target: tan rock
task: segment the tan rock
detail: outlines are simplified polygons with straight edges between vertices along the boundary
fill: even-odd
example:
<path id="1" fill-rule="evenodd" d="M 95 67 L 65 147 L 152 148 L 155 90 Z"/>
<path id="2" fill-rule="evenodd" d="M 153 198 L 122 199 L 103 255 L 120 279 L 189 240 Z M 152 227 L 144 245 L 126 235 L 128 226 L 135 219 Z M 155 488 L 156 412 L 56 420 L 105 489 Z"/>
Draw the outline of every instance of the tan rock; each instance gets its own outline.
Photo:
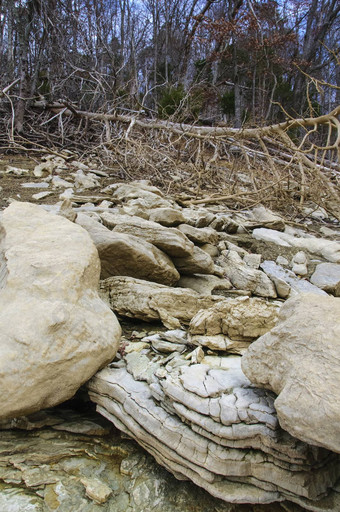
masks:
<path id="1" fill-rule="evenodd" d="M 185 221 L 181 210 L 173 208 L 169 208 L 165 207 L 166 208 L 156 208 L 151 211 L 150 214 L 149 220 L 156 222 L 167 227 L 177 226 Z"/>
<path id="2" fill-rule="evenodd" d="M 120 315 L 134 318 L 138 318 L 145 321 L 157 321 L 161 320 L 166 327 L 171 328 L 176 328 L 180 327 L 180 323 L 188 324 L 200 309 L 210 307 L 221 299 L 216 297 L 208 296 L 201 296 L 195 291 L 183 288 L 173 288 L 154 283 L 128 277 L 112 277 L 101 282 L 101 290 L 103 294 L 107 294 L 109 302 L 113 310 Z"/>
<path id="3" fill-rule="evenodd" d="M 216 230 L 209 227 L 201 228 L 196 228 L 186 224 L 179 224 L 178 229 L 183 233 L 193 242 L 197 244 L 204 244 L 208 243 L 213 244 L 217 244 L 218 240 L 218 234 Z"/>
<path id="4" fill-rule="evenodd" d="M 196 274 L 191 276 L 182 276 L 178 282 L 177 286 L 185 288 L 189 288 L 196 291 L 201 294 L 210 295 L 219 295 L 223 296 L 224 293 L 232 288 L 232 286 L 229 280 L 224 278 L 218 277 L 215 275 L 204 275 Z"/>
<path id="5" fill-rule="evenodd" d="M 192 335 L 218 335 L 222 334 L 226 335 L 232 339 L 241 340 L 251 340 L 258 337 L 267 332 L 274 326 L 277 320 L 280 304 L 276 302 L 268 302 L 259 298 L 240 297 L 235 299 L 225 299 L 209 309 L 203 310 L 197 313 L 190 323 L 189 330 Z"/>
<path id="6" fill-rule="evenodd" d="M 218 260 L 223 269 L 226 276 L 231 282 L 236 289 L 243 290 L 248 290 L 253 294 L 262 297 L 276 298 L 277 296 L 276 290 L 274 285 L 270 278 L 263 272 L 250 267 L 245 263 L 244 263 L 237 251 L 229 250 Z"/>
<path id="7" fill-rule="evenodd" d="M 197 274 L 214 274 L 214 263 L 211 256 L 195 245 L 193 251 L 191 255 L 181 258 L 173 258 L 173 261 L 178 271 L 182 274 L 188 275 Z"/>
<path id="8" fill-rule="evenodd" d="M 277 326 L 252 344 L 242 360 L 242 368 L 249 379 L 258 386 L 273 390 L 278 395 L 275 405 L 281 426 L 296 437 L 311 444 L 322 446 L 340 453 L 340 387 L 340 366 L 339 362 L 340 344 L 340 299 L 331 297 L 312 294 L 302 294 L 288 300 L 281 309 Z"/>
<path id="9" fill-rule="evenodd" d="M 157 247 L 170 256 L 175 257 L 184 257 L 193 253 L 194 245 L 182 232 L 175 228 L 167 228 L 155 222 L 150 221 L 134 216 L 114 214 L 105 212 L 100 215 L 104 224 L 115 232 L 129 234 L 141 238 Z"/>
<path id="10" fill-rule="evenodd" d="M 111 276 L 127 276 L 136 277 L 169 285 L 175 284 L 179 280 L 179 275 L 174 265 L 168 256 L 151 244 L 134 236 L 113 232 L 89 217 L 83 214 L 78 214 L 76 222 L 86 229 L 89 233 L 97 248 L 101 262 L 101 278 L 104 279 Z"/>
<path id="11" fill-rule="evenodd" d="M 113 358 L 117 350 L 120 337 L 120 326 L 110 310 L 99 298 L 97 292 L 100 269 L 98 254 L 89 236 L 82 228 L 59 216 L 50 214 L 34 204 L 14 202 L 0 216 L 3 227 L 1 245 L 7 268 L 0 292 L 0 390 L 2 398 L 0 418 L 8 418 L 31 413 L 40 409 L 53 406 L 72 397 L 79 387 L 99 369 Z"/>

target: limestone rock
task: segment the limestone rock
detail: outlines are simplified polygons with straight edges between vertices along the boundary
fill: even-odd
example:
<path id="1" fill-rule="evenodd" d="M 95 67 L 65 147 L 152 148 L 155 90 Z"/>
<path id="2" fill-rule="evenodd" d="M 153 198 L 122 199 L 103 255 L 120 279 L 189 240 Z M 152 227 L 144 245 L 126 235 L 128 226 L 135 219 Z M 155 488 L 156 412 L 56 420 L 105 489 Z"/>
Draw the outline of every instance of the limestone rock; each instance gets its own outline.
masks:
<path id="1" fill-rule="evenodd" d="M 180 327 L 180 322 L 188 324 L 200 309 L 209 307 L 222 298 L 215 298 L 211 296 L 202 296 L 192 290 L 181 288 L 174 288 L 127 277 L 113 277 L 103 281 L 101 284 L 102 293 L 107 295 L 110 304 L 113 310 L 120 315 L 134 318 L 138 318 L 145 321 L 162 321 L 164 325 L 170 328 L 176 328 Z"/>
<path id="2" fill-rule="evenodd" d="M 101 262 L 101 278 L 104 279 L 111 276 L 127 276 L 136 277 L 169 285 L 175 284 L 179 280 L 179 275 L 172 262 L 168 256 L 151 244 L 134 236 L 125 234 L 112 232 L 104 226 L 84 214 L 78 214 L 76 222 L 86 229 L 89 233 L 97 248 Z"/>
<path id="3" fill-rule="evenodd" d="M 218 260 L 222 267 L 226 276 L 231 282 L 235 288 L 242 290 L 248 290 L 255 295 L 262 297 L 276 298 L 277 296 L 275 288 L 272 282 L 264 272 L 251 268 L 245 263 L 244 263 L 239 254 L 235 251 L 229 250 Z"/>
<path id="4" fill-rule="evenodd" d="M 274 213 L 261 205 L 256 207 L 252 209 L 251 213 L 254 221 L 260 223 L 264 227 L 269 229 L 273 229 L 279 231 L 284 231 L 285 227 L 284 221 L 282 217 Z"/>
<path id="5" fill-rule="evenodd" d="M 207 227 L 214 221 L 215 215 L 205 209 L 201 208 L 196 209 L 190 208 L 184 208 L 182 211 L 185 220 L 183 221 L 187 224 L 199 228 Z"/>
<path id="6" fill-rule="evenodd" d="M 319 288 L 305 279 L 299 279 L 292 271 L 285 269 L 280 265 L 277 264 L 273 261 L 266 260 L 260 265 L 263 271 L 271 278 L 275 285 L 279 297 L 286 298 L 291 295 L 303 293 L 314 293 L 320 295 L 328 295 L 324 291 Z"/>
<path id="7" fill-rule="evenodd" d="M 14 202 L 0 216 L 3 227 L 1 244 L 2 264 L 6 263 L 7 270 L 1 272 L 0 309 L 0 388 L 2 399 L 0 418 L 8 418 L 26 414 L 54 405 L 72 397 L 79 387 L 99 369 L 113 358 L 117 350 L 120 337 L 120 326 L 110 310 L 99 298 L 97 292 L 100 269 L 98 254 L 89 236 L 82 228 L 59 216 L 50 214 L 34 204 Z"/>
<path id="8" fill-rule="evenodd" d="M 339 388 L 340 376 L 339 354 L 340 350 L 340 299 L 336 298 L 311 294 L 303 294 L 288 300 L 282 307 L 276 327 L 252 344 L 242 360 L 242 368 L 249 379 L 258 386 L 273 390 L 278 396 L 274 403 L 281 426 L 293 435 L 306 442 L 340 452 L 340 392 Z"/>
<path id="9" fill-rule="evenodd" d="M 150 213 L 149 220 L 156 222 L 164 226 L 169 227 L 177 226 L 185 221 L 181 211 L 173 208 L 154 208 Z"/>
<path id="10" fill-rule="evenodd" d="M 185 288 L 189 288 L 196 291 L 201 294 L 215 295 L 219 295 L 223 296 L 225 291 L 226 292 L 232 288 L 232 286 L 229 280 L 225 278 L 221 278 L 214 275 L 204 275 L 197 274 L 190 276 L 182 276 L 178 282 L 177 286 Z"/>
<path id="11" fill-rule="evenodd" d="M 112 192 L 112 199 L 132 205 L 143 207 L 147 209 L 152 208 L 166 207 L 173 208 L 175 203 L 164 198 L 162 193 L 159 189 L 148 184 L 142 181 L 136 181 L 129 183 L 115 183 L 110 185 L 103 190 L 104 193 Z"/>
<path id="12" fill-rule="evenodd" d="M 178 227 L 179 230 L 187 236 L 190 240 L 196 244 L 207 244 L 205 243 L 213 244 L 217 244 L 218 240 L 218 234 L 216 230 L 209 227 L 201 228 L 196 228 L 186 224 L 180 224 Z"/>
<path id="13" fill-rule="evenodd" d="M 91 189 L 96 188 L 100 186 L 100 183 L 95 175 L 91 173 L 87 173 L 85 174 L 83 170 L 79 169 L 76 173 L 73 174 L 75 179 L 75 187 L 78 189 Z"/>
<path id="14" fill-rule="evenodd" d="M 339 457 L 325 450 L 309 446 L 293 438 L 279 427 L 273 403 L 274 399 L 270 392 L 252 387 L 240 369 L 240 357 L 236 356 L 203 358 L 202 363 L 192 364 L 186 355 L 174 354 L 170 356 L 155 356 L 151 361 L 145 356 L 145 370 L 136 381 L 127 358 L 98 373 L 88 384 L 91 399 L 97 404 L 97 410 L 118 428 L 133 438 L 178 478 L 188 478 L 215 496 L 232 503 L 268 503 L 287 499 L 314 511 L 314 502 L 319 507 L 323 497 L 340 476 Z"/>
<path id="15" fill-rule="evenodd" d="M 305 276 L 308 274 L 308 270 L 307 266 L 308 260 L 306 254 L 302 251 L 297 252 L 292 259 L 292 271 L 296 274 L 300 276 Z"/>
<path id="16" fill-rule="evenodd" d="M 334 295 L 339 298 L 340 294 L 340 265 L 331 263 L 322 263 L 316 266 L 315 271 L 311 277 L 311 283 L 325 291 Z"/>
<path id="17" fill-rule="evenodd" d="M 189 340 L 191 344 L 196 345 L 210 349 L 216 351 L 221 351 L 230 354 L 238 354 L 242 355 L 248 349 L 249 345 L 249 341 L 244 341 L 232 340 L 226 336 L 221 334 L 216 335 L 190 335 Z"/>
<path id="18" fill-rule="evenodd" d="M 299 236 L 294 236 L 291 234 L 286 232 L 282 233 L 278 231 L 261 228 L 253 230 L 253 237 L 258 240 L 261 240 L 273 243 L 286 247 L 295 247 L 323 257 L 325 259 L 331 262 L 338 263 L 340 262 L 340 242 L 337 242 L 315 237 L 299 231 Z"/>
<path id="19" fill-rule="evenodd" d="M 189 328 L 190 334 L 207 335 L 218 335 L 222 334 L 226 335 L 232 339 L 241 340 L 252 340 L 269 331 L 275 324 L 277 320 L 280 307 L 280 303 L 276 302 L 268 302 L 259 298 L 240 297 L 235 299 L 225 299 L 208 309 L 198 312 L 196 316 L 192 318 Z"/>
<path id="20" fill-rule="evenodd" d="M 183 257 L 188 256 L 193 253 L 194 245 L 180 230 L 173 228 L 167 228 L 155 222 L 150 221 L 134 216 L 114 214 L 107 212 L 100 214 L 104 224 L 115 232 L 128 234 L 141 238 L 150 243 L 151 243 L 170 256 L 175 257 Z"/>
<path id="21" fill-rule="evenodd" d="M 198 247 L 194 245 L 193 253 L 188 256 L 180 258 L 173 258 L 173 261 L 178 271 L 182 274 L 186 275 L 201 274 L 214 274 L 214 263 L 211 256 Z"/>
<path id="22" fill-rule="evenodd" d="M 0 511 L 5 512 L 171 512 L 197 512 L 201 511 L 238 512 L 232 505 L 224 504 L 203 490 L 188 481 L 178 480 L 155 462 L 154 458 L 133 441 L 112 433 L 112 424 L 97 413 L 84 414 L 79 411 L 71 417 L 72 423 L 81 426 L 86 422 L 97 423 L 98 427 L 95 432 L 73 433 L 66 429 L 65 425 L 71 415 L 67 410 L 64 418 L 60 419 L 56 414 L 57 408 L 50 412 L 51 422 L 63 421 L 64 429 L 57 430 L 48 424 L 45 428 L 23 433 L 17 430 L 2 431 L 0 437 L 1 464 L 0 469 Z M 84 484 L 93 484 L 94 479 L 99 480 L 113 491 L 105 503 L 98 504 L 86 495 Z M 100 425 L 105 425 L 105 437 L 98 432 Z M 273 512 L 271 507 L 257 512 Z M 96 497 L 103 497 L 102 493 L 98 496 L 98 488 L 96 484 Z M 282 508 L 278 508 L 274 512 L 287 512 Z"/>

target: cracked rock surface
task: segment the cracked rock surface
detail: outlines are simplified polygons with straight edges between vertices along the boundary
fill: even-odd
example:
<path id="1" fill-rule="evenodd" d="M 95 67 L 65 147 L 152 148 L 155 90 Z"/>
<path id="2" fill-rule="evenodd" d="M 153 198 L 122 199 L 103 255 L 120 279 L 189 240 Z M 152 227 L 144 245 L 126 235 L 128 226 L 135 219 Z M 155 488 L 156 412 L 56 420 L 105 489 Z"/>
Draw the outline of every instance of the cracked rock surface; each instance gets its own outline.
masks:
<path id="1" fill-rule="evenodd" d="M 194 364 L 183 354 L 175 352 L 170 356 L 155 355 L 150 349 L 143 349 L 136 358 L 132 352 L 95 375 L 88 384 L 90 397 L 97 405 L 97 410 L 118 428 L 132 437 L 178 478 L 188 478 L 212 494 L 228 502 L 243 503 L 266 503 L 289 500 L 303 506 L 308 510 L 317 510 L 312 506 L 316 499 L 320 505 L 323 498 L 340 477 L 340 462 L 337 455 L 324 449 L 310 446 L 292 437 L 280 428 L 274 406 L 274 396 L 270 392 L 253 387 L 241 370 L 241 358 L 237 356 L 206 356 L 198 363 Z M 332 499 L 336 500 L 338 495 L 334 494 Z"/>

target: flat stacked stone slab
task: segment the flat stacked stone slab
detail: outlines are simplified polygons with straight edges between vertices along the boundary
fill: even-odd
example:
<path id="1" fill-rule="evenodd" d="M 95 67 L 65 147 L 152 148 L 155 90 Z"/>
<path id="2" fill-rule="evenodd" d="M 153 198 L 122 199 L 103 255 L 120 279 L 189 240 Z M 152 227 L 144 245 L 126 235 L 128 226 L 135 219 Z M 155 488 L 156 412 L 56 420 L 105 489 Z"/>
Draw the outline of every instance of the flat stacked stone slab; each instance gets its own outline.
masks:
<path id="1" fill-rule="evenodd" d="M 274 396 L 271 392 L 253 387 L 241 370 L 239 356 L 206 356 L 200 364 L 193 364 L 183 355 L 176 353 L 169 356 L 154 356 L 152 351 L 145 350 L 139 356 L 138 366 L 135 357 L 130 353 L 123 359 L 98 373 L 88 384 L 91 399 L 97 404 L 98 411 L 123 431 L 132 437 L 178 478 L 191 480 L 215 496 L 229 502 L 240 503 L 266 503 L 289 500 L 299 504 L 310 510 L 327 510 L 320 507 L 321 500 L 340 477 L 340 463 L 338 455 L 321 448 L 312 447 L 294 438 L 280 428 L 273 404 Z M 313 504 L 316 499 L 318 504 L 316 509 Z"/>

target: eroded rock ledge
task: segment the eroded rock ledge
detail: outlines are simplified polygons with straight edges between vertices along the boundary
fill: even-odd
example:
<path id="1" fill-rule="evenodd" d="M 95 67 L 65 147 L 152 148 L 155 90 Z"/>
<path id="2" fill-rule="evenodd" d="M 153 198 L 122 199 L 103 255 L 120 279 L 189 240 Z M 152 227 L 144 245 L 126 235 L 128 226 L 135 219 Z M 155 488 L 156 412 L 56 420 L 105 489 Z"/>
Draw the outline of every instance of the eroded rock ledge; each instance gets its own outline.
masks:
<path id="1" fill-rule="evenodd" d="M 155 355 L 151 350 L 145 349 L 140 352 L 127 352 L 123 359 L 98 373 L 88 384 L 91 399 L 98 405 L 97 410 L 118 428 L 135 439 L 179 479 L 188 478 L 215 496 L 234 503 L 269 503 L 275 501 L 290 500 L 310 510 L 328 510 L 322 507 L 322 500 L 340 477 L 340 461 L 338 455 L 321 448 L 312 447 L 294 438 L 280 428 L 273 404 L 274 396 L 270 392 L 253 387 L 241 370 L 239 356 L 205 356 L 200 363 L 194 364 L 186 357 L 177 353 L 167 356 Z M 339 495 L 333 493 L 327 500 L 338 500 Z"/>

